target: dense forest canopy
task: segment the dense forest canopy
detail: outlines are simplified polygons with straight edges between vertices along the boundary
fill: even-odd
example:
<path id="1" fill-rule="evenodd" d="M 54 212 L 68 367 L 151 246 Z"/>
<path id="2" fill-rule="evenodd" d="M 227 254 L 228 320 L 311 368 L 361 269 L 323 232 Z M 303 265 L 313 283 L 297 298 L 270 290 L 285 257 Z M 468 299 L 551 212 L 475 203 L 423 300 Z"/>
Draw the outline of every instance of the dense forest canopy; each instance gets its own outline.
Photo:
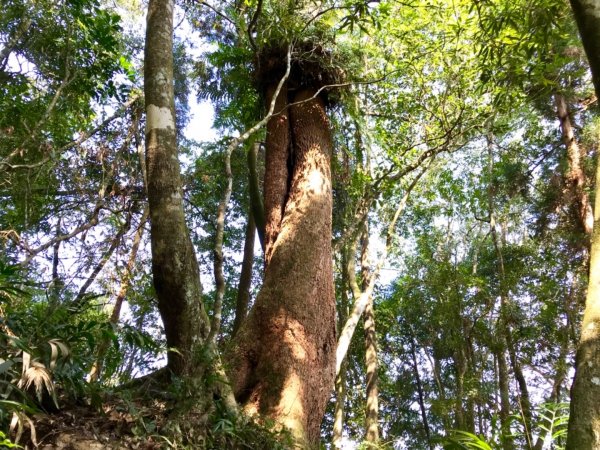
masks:
<path id="1" fill-rule="evenodd" d="M 37 448 L 329 448 L 590 450 L 600 448 L 600 198 L 597 194 L 600 133 L 600 1 L 596 0 L 227 0 L 3 0 L 0 21 L 0 446 Z M 207 141 L 193 139 L 212 125 L 217 138 Z"/>

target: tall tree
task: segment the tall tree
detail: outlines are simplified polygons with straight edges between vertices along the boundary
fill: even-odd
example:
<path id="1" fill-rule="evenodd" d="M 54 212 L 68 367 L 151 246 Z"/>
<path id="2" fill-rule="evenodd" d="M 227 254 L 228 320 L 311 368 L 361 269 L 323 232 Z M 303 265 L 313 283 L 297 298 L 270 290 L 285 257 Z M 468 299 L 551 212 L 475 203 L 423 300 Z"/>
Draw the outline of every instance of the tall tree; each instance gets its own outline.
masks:
<path id="1" fill-rule="evenodd" d="M 282 154 L 285 162 L 288 158 L 288 142 L 293 142 L 293 164 L 287 185 L 288 171 L 270 170 L 268 165 L 265 177 L 265 185 L 273 182 L 269 178 L 276 178 L 278 186 L 287 189 L 280 198 L 285 200 L 283 204 L 265 199 L 267 223 L 266 249 L 272 248 L 266 267 L 263 285 L 252 310 L 236 336 L 233 349 L 229 356 L 234 393 L 248 413 L 267 415 L 291 429 L 296 438 L 305 445 L 314 445 L 320 438 L 320 424 L 334 381 L 335 345 L 335 305 L 334 301 L 331 245 L 332 201 L 330 162 L 332 147 L 331 137 L 323 100 L 317 95 L 315 88 L 303 88 L 288 98 L 287 89 L 282 89 L 283 106 L 291 101 L 289 118 L 275 117 L 270 120 L 282 124 L 267 134 L 267 152 Z M 274 224 L 278 230 L 274 239 L 269 224 L 276 221 L 270 207 L 282 212 L 280 222 Z"/>
<path id="2" fill-rule="evenodd" d="M 144 73 L 144 84 L 146 115 L 146 148 L 147 184 L 151 228 L 152 270 L 159 309 L 164 325 L 168 349 L 168 367 L 175 375 L 192 375 L 203 344 L 209 332 L 209 322 L 201 300 L 202 290 L 196 257 L 185 220 L 175 124 L 175 106 L 173 76 L 173 0 L 151 0 L 148 7 Z"/>
<path id="3" fill-rule="evenodd" d="M 571 409 L 567 447 L 571 450 L 590 450 L 600 447 L 600 194 L 600 164 L 596 157 L 596 195 L 594 209 L 594 223 L 591 242 L 589 276 L 585 310 L 582 324 L 580 341 L 577 348 L 575 376 L 571 390 Z M 600 0 L 570 0 L 580 33 L 585 51 L 589 61 L 596 94 L 596 98 L 600 98 Z"/>

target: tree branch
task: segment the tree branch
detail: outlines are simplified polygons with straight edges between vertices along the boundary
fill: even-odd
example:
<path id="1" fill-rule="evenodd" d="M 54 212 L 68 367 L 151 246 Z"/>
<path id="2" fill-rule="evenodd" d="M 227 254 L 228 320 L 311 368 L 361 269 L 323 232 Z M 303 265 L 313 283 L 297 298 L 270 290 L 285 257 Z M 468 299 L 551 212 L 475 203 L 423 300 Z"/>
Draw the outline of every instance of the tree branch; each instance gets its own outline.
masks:
<path id="1" fill-rule="evenodd" d="M 363 313 L 367 305 L 369 298 L 372 294 L 381 270 L 391 247 L 395 233 L 395 227 L 398 219 L 404 210 L 410 195 L 412 191 L 422 176 L 426 173 L 430 166 L 429 164 L 414 178 L 403 196 L 387 229 L 386 245 L 373 272 L 365 289 L 361 291 L 356 282 L 354 270 L 354 264 L 350 265 L 348 275 L 353 294 L 355 301 L 352 313 L 346 322 L 340 334 L 336 351 L 336 376 L 338 375 L 343 361 L 346 355 L 353 335 L 359 320 Z M 353 255 L 350 255 L 350 260 L 353 261 Z"/>

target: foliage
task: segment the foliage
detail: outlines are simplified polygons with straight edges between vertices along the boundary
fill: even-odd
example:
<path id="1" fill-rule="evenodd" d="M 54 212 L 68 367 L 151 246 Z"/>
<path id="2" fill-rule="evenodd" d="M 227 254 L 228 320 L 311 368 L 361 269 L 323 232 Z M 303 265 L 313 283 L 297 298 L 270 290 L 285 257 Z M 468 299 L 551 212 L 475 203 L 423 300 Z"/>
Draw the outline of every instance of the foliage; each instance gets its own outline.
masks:
<path id="1" fill-rule="evenodd" d="M 213 104 L 216 114 L 215 127 L 225 134 L 243 133 L 265 114 L 264 88 L 284 74 L 287 45 L 293 44 L 290 93 L 305 85 L 343 84 L 343 89 L 324 91 L 333 132 L 334 232 L 339 328 L 352 308 L 346 265 L 359 257 L 353 242 L 366 221 L 371 229 L 372 266 L 383 244 L 392 211 L 397 207 L 416 173 L 428 166 L 394 231 L 375 300 L 379 347 L 380 421 L 384 444 L 426 448 L 437 441 L 449 449 L 494 449 L 504 438 L 525 449 L 529 425 L 538 436 L 546 432 L 558 449 L 565 441 L 567 410 L 563 404 L 587 277 L 586 238 L 573 222 L 573 200 L 565 181 L 570 169 L 556 115 L 555 95 L 566 97 L 586 179 L 584 193 L 595 187 L 592 175 L 598 147 L 598 118 L 590 112 L 591 90 L 587 66 L 567 3 L 556 0 L 323 2 L 252 0 L 239 2 L 180 2 L 182 28 L 174 48 L 178 140 L 185 181 L 185 207 L 205 287 L 202 301 L 210 312 L 213 300 L 212 265 L 217 204 L 225 187 L 223 154 L 230 137 L 206 144 L 186 139 L 186 128 L 202 121 L 191 122 L 190 95 Z M 99 407 L 116 386 L 155 370 L 165 350 L 154 297 L 149 237 L 145 234 L 133 269 L 124 268 L 145 203 L 142 102 L 133 86 L 141 77 L 139 37 L 125 34 L 119 14 L 136 5 L 118 3 L 116 8 L 99 0 L 6 1 L 0 21 L 0 240 L 0 424 L 6 428 L 15 413 L 23 427 L 39 408 L 49 411 L 83 401 Z M 138 437 L 151 436 L 165 445 L 213 448 L 289 448 L 289 435 L 269 423 L 229 417 L 213 399 L 202 399 L 211 404 L 188 429 L 184 419 L 166 425 L 129 404 Z M 248 206 L 245 150 L 240 147 L 231 155 L 235 186 L 227 212 L 224 245 L 226 289 L 219 349 L 230 339 Z M 365 410 L 364 331 L 358 327 L 347 356 L 344 432 L 355 442 L 362 442 Z M 71 302 L 127 222 L 134 225 L 120 236 L 107 265 L 90 286 L 83 307 Z M 129 280 L 122 317 L 109 323 L 109 309 L 123 280 Z M 500 404 L 500 359 L 508 366 L 508 405 Z M 85 381 L 104 344 L 104 368 L 96 384 Z M 534 400 L 530 419 L 523 416 L 524 384 Z M 174 382 L 165 396 L 181 399 L 189 389 Z M 324 419 L 323 436 L 331 437 L 333 404 Z M 86 224 L 94 225 L 59 242 L 52 241 Z M 259 289 L 263 273 L 255 271 L 253 287 Z M 262 129 L 244 145 L 265 139 Z M 524 367 L 524 382 L 515 376 Z"/>
<path id="2" fill-rule="evenodd" d="M 551 442 L 554 449 L 561 450 L 565 448 L 567 433 L 567 429 L 569 417 L 569 403 L 546 403 L 539 406 L 539 429 L 546 434 L 546 442 Z"/>
<path id="3" fill-rule="evenodd" d="M 462 430 L 454 430 L 450 436 L 443 441 L 444 450 L 493 450 L 494 448 L 487 443 L 482 437 Z"/>
<path id="4" fill-rule="evenodd" d="M 81 0 L 68 3 L 44 1 L 8 2 L 5 6 L 0 28 L 8 39 L 9 45 L 3 51 L 0 75 L 4 81 L 0 90 L 0 104 L 6 113 L 0 123 L 2 156 L 12 163 L 20 162 L 30 164 L 48 156 L 44 152 L 59 152 L 60 147 L 71 140 L 74 132 L 78 131 L 93 118 L 92 100 L 103 101 L 110 97 L 118 96 L 122 99 L 126 98 L 127 92 L 125 85 L 117 86 L 113 78 L 118 73 L 132 74 L 119 39 L 120 28 L 118 15 L 102 6 L 98 0 Z"/>
<path id="5" fill-rule="evenodd" d="M 1 430 L 0 432 L 0 446 L 4 447 L 5 448 L 19 448 L 21 447 L 16 444 L 15 444 L 9 439 L 6 436 Z"/>

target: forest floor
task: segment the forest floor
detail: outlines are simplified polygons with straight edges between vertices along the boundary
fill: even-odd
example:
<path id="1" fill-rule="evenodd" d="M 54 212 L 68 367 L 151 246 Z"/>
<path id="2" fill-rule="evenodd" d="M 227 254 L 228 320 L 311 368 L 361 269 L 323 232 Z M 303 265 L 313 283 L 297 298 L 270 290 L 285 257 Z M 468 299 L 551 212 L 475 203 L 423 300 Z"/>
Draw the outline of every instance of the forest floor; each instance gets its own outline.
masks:
<path id="1" fill-rule="evenodd" d="M 133 449 L 153 450 L 166 447 L 168 443 L 156 432 L 166 421 L 165 406 L 156 401 L 154 402 L 113 398 L 102 402 L 101 406 L 81 405 L 68 405 L 53 413 L 38 413 L 28 419 L 21 417 L 15 429 L 17 433 L 21 427 L 22 435 L 17 443 L 25 449 L 37 449 L 48 450 L 53 449 L 76 450 L 110 450 Z"/>

